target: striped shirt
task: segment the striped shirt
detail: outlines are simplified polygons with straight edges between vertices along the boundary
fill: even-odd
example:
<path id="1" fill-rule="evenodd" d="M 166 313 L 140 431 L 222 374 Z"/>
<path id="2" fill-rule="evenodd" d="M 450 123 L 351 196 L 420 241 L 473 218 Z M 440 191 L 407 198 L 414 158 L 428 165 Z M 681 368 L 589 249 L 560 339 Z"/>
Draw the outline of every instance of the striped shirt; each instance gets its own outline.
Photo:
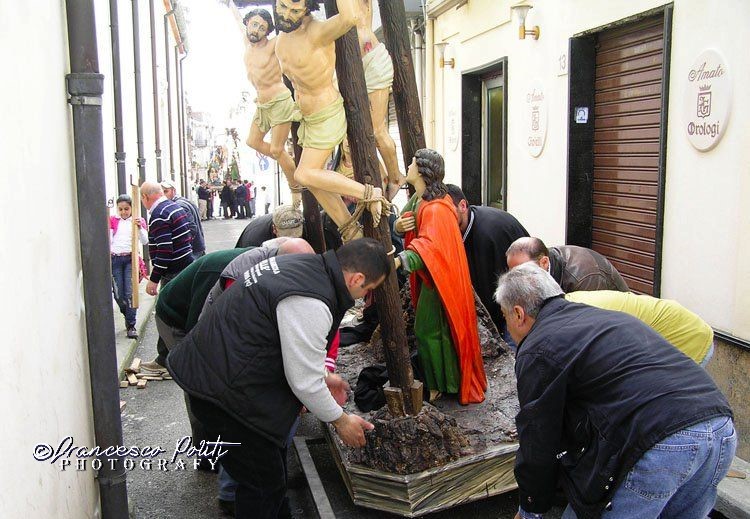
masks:
<path id="1" fill-rule="evenodd" d="M 148 228 L 149 246 L 149 252 L 153 266 L 150 278 L 153 283 L 158 283 L 163 275 L 168 273 L 172 275 L 176 274 L 192 262 L 192 238 L 188 224 L 188 219 L 184 210 L 174 203 L 164 198 L 157 201 L 151 210 Z"/>

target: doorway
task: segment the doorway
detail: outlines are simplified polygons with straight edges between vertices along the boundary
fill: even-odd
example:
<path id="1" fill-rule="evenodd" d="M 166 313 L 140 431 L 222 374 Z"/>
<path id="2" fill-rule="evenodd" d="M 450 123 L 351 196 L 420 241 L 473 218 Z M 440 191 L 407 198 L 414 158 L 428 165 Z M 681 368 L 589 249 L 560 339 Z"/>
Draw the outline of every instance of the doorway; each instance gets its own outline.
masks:
<path id="1" fill-rule="evenodd" d="M 657 296 L 660 292 L 662 231 L 664 199 L 667 114 L 671 20 L 671 6 L 666 6 L 661 12 L 642 16 L 629 22 L 572 39 L 570 44 L 571 68 L 570 78 L 567 243 L 591 248 L 607 257 L 622 275 L 632 291 Z M 589 107 L 588 121 L 575 119 L 575 113 L 581 107 Z"/>
<path id="2" fill-rule="evenodd" d="M 464 73 L 462 77 L 462 169 L 461 178 L 463 191 L 471 205 L 486 205 L 505 210 L 507 206 L 507 58 L 502 58 L 496 61 Z"/>
<path id="3" fill-rule="evenodd" d="M 505 182 L 503 138 L 505 134 L 505 92 L 504 75 L 502 74 L 483 80 L 483 140 L 482 197 L 482 204 L 499 209 L 506 210 L 505 197 L 506 189 Z"/>

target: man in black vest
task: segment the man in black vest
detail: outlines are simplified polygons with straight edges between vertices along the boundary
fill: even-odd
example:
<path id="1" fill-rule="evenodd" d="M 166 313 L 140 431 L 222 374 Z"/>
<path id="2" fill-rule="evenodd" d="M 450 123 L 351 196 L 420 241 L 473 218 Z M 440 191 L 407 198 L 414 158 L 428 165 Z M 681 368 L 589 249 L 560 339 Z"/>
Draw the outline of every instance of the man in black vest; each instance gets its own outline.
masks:
<path id="1" fill-rule="evenodd" d="M 495 295 L 518 347 L 515 366 L 520 410 L 516 417 L 519 443 L 514 472 L 519 488 L 520 507 L 516 519 L 538 519 L 551 507 L 559 480 L 570 504 L 563 519 L 615 518 L 705 518 L 714 505 L 718 483 L 729 469 L 737 444 L 730 406 L 706 371 L 634 316 L 566 301 L 558 283 L 535 263 L 527 262 L 502 275 Z"/>
<path id="2" fill-rule="evenodd" d="M 209 437 L 235 443 L 221 459 L 222 466 L 239 484 L 236 494 L 236 517 L 276 517 L 284 503 L 286 490 L 286 441 L 288 433 L 303 405 L 322 421 L 332 423 L 342 442 L 358 448 L 365 444 L 364 431 L 374 427 L 358 416 L 345 414 L 332 395 L 347 390 L 347 383 L 336 375 L 327 375 L 323 367 L 327 344 L 336 331 L 346 311 L 360 298 L 381 284 L 390 271 L 392 263 L 379 241 L 365 238 L 352 241 L 339 249 L 320 255 L 293 255 L 269 258 L 251 268 L 210 307 L 187 336 L 168 354 L 167 365 L 174 379 L 190 396 L 192 411 L 207 429 Z"/>

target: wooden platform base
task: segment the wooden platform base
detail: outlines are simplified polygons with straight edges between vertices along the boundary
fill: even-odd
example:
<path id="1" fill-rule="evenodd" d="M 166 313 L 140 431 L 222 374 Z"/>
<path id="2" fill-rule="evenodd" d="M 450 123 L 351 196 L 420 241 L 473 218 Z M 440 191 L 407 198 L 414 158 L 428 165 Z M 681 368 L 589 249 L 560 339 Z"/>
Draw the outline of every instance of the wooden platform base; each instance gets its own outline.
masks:
<path id="1" fill-rule="evenodd" d="M 514 490 L 517 486 L 513 473 L 517 443 L 506 443 L 492 447 L 481 453 L 463 458 L 439 467 L 408 475 L 395 475 L 349 463 L 346 459 L 340 441 L 326 425 L 326 439 L 352 500 L 356 505 L 389 512 L 406 517 L 415 517 Z"/>

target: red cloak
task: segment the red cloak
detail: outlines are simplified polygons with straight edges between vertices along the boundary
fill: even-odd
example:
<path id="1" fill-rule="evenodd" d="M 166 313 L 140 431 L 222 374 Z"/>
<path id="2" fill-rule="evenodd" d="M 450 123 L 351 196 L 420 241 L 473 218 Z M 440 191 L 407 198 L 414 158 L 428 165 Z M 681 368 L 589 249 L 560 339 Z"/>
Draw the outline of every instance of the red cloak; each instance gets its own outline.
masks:
<path id="1" fill-rule="evenodd" d="M 449 324 L 458 359 L 461 376 L 459 398 L 461 404 L 478 403 L 483 401 L 487 384 L 479 342 L 474 295 L 465 251 L 457 221 L 457 214 L 451 198 L 447 195 L 442 199 L 420 202 L 416 219 L 417 231 L 407 233 L 405 237 L 405 247 L 419 254 L 426 268 L 415 272 L 420 281 L 435 287 L 442 302 Z M 418 297 L 418 289 L 414 274 L 411 278 L 413 305 Z"/>

